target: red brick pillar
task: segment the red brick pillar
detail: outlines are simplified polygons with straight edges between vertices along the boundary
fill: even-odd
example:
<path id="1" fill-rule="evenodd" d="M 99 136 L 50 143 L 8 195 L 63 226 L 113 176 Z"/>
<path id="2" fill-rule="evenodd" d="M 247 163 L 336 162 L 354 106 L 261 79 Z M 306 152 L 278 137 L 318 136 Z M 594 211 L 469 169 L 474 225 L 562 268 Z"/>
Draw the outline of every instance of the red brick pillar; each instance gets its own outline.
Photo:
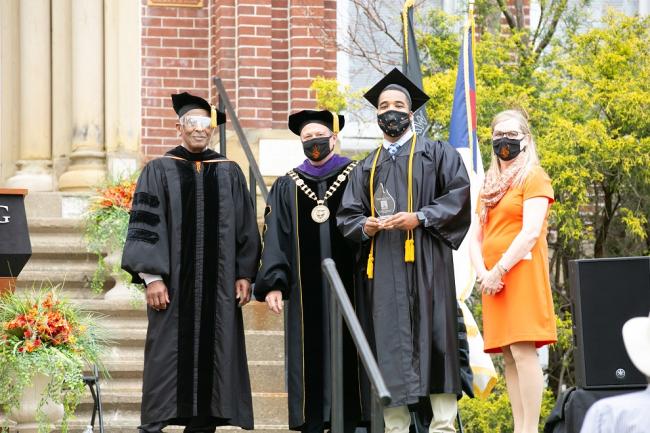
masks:
<path id="1" fill-rule="evenodd" d="M 271 104 L 272 96 L 272 60 L 271 56 L 272 46 L 272 22 L 271 5 L 269 1 L 261 2 L 257 0 L 239 0 L 237 11 L 237 40 L 238 74 L 237 80 L 238 88 L 238 115 L 243 127 L 272 128 Z"/>
<path id="2" fill-rule="evenodd" d="M 286 128 L 289 111 L 289 40 L 289 0 L 272 0 L 272 78 L 272 127 L 275 129 L 281 129 Z"/>
<path id="3" fill-rule="evenodd" d="M 170 94 L 185 91 L 207 98 L 211 97 L 210 72 L 210 7 L 194 8 L 160 7 L 147 6 L 147 0 L 142 0 L 142 147 L 145 159 L 160 155 L 179 143 L 174 126 L 176 122 L 176 116 L 171 105 Z"/>
<path id="4" fill-rule="evenodd" d="M 289 66 L 289 101 L 290 113 L 298 110 L 314 108 L 314 96 L 309 89 L 310 85 L 317 76 L 323 75 L 324 59 L 324 49 L 319 32 L 323 25 L 324 12 L 323 0 L 296 0 L 291 3 L 289 22 L 289 47 L 290 51 Z"/>

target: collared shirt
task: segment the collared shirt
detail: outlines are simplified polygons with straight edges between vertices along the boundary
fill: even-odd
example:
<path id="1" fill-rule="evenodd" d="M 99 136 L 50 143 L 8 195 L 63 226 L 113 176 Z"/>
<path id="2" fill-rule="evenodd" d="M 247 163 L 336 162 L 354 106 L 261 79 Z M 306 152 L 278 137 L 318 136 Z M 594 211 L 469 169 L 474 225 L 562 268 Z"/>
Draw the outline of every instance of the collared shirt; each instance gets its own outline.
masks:
<path id="1" fill-rule="evenodd" d="M 145 285 L 149 285 L 151 283 L 155 281 L 161 281 L 163 280 L 162 276 L 158 275 L 150 274 L 142 272 L 138 273 L 140 277 L 145 283 Z"/>
<path id="2" fill-rule="evenodd" d="M 646 390 L 600 400 L 593 404 L 587 413 L 581 429 L 581 433 L 650 433 L 650 414 L 648 413 L 650 408 L 650 385 Z"/>
<path id="3" fill-rule="evenodd" d="M 411 139 L 414 133 L 412 129 L 410 127 L 396 142 L 392 143 L 384 138 L 383 143 L 383 147 L 387 150 L 392 146 L 400 147 Z"/>

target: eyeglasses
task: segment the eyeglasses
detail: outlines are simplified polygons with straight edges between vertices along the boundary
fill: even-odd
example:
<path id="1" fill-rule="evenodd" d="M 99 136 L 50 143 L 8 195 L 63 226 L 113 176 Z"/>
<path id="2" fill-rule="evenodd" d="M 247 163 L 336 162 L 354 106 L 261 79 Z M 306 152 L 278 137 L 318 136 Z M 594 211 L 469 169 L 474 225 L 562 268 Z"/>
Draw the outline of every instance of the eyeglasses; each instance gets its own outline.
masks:
<path id="1" fill-rule="evenodd" d="M 526 135 L 525 133 L 518 131 L 494 131 L 492 135 L 493 140 L 494 139 L 499 139 L 505 137 L 506 137 L 510 139 L 516 139 Z"/>
<path id="2" fill-rule="evenodd" d="M 203 116 L 186 116 L 181 119 L 181 123 L 185 129 L 190 130 L 203 129 L 207 129 L 211 127 L 211 118 Z"/>

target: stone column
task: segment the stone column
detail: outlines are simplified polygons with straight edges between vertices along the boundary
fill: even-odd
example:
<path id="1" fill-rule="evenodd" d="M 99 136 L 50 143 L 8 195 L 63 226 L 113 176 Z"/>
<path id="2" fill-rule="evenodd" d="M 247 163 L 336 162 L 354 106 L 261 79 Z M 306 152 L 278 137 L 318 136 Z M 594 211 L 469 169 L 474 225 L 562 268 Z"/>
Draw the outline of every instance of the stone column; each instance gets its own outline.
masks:
<path id="1" fill-rule="evenodd" d="M 54 176 L 57 180 L 67 168 L 72 145 L 72 113 L 70 108 L 72 104 L 72 16 L 71 0 L 54 0 L 52 11 L 52 106 L 59 108 L 52 111 L 52 155 Z"/>
<path id="2" fill-rule="evenodd" d="M 0 185 L 4 184 L 5 180 L 15 174 L 16 162 L 19 157 L 19 108 L 20 94 L 18 86 L 20 78 L 19 71 L 20 40 L 19 33 L 19 0 L 0 1 Z"/>
<path id="3" fill-rule="evenodd" d="M 27 188 L 31 191 L 51 191 L 53 187 L 51 153 L 51 24 L 50 16 L 51 8 L 50 0 L 22 0 L 19 4 L 20 48 L 20 102 L 19 107 L 11 107 L 19 112 L 20 159 L 17 163 L 18 172 L 5 183 L 9 187 Z"/>
<path id="4" fill-rule="evenodd" d="M 137 169 L 137 159 L 140 147 L 141 113 L 141 32 L 141 7 L 140 2 L 129 0 L 112 0 L 105 2 L 105 51 L 105 87 L 106 102 L 105 107 L 107 164 L 110 175 L 114 178 L 128 176 Z"/>
<path id="5" fill-rule="evenodd" d="M 103 0 L 72 0 L 72 150 L 69 169 L 59 178 L 59 189 L 63 191 L 85 191 L 102 182 L 106 174 L 104 144 L 104 75 Z"/>

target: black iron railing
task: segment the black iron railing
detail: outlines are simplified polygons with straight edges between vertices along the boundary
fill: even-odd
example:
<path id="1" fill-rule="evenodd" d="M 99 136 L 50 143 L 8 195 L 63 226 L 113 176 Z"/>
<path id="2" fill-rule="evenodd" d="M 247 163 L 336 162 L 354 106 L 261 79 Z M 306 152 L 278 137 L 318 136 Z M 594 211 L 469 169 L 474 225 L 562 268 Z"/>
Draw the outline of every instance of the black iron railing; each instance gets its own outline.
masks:
<path id="1" fill-rule="evenodd" d="M 384 432 L 383 423 L 383 407 L 390 403 L 391 397 L 363 331 L 348 296 L 335 264 L 334 260 L 327 258 L 322 263 L 322 268 L 328 280 L 331 289 L 330 302 L 331 348 L 332 407 L 331 420 L 331 433 L 343 433 L 344 426 L 343 381 L 343 334 L 342 317 L 345 321 L 371 384 L 371 433 L 380 433 Z"/>
<path id="2" fill-rule="evenodd" d="M 213 80 L 216 87 L 219 98 L 218 106 L 219 110 L 226 113 L 243 149 L 249 164 L 249 186 L 256 212 L 257 210 L 257 192 L 258 186 L 265 202 L 268 196 L 268 190 L 261 173 L 246 136 L 244 133 L 236 113 L 231 103 L 221 79 L 216 76 Z M 226 139 L 226 124 L 219 125 L 220 153 L 227 156 Z"/>

